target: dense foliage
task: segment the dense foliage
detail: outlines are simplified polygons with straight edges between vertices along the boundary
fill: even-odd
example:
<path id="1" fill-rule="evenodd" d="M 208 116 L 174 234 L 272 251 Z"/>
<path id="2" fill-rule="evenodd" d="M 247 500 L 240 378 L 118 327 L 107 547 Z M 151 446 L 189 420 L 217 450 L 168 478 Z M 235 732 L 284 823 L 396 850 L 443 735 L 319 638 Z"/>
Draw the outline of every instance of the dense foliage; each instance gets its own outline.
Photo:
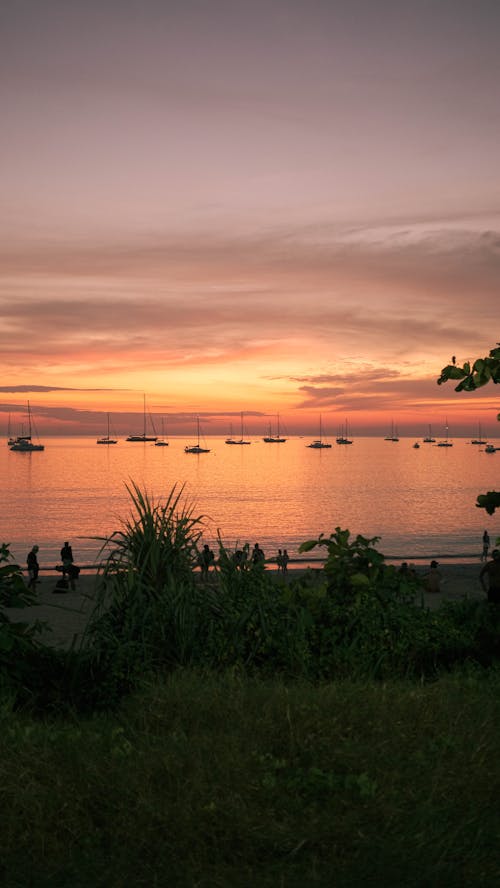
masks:
<path id="1" fill-rule="evenodd" d="M 485 601 L 466 600 L 433 610 L 424 607 L 419 579 L 388 564 L 376 547 L 377 538 L 351 537 L 349 531 L 337 527 L 333 534 L 303 543 L 302 553 L 317 547 L 327 548 L 324 568 L 308 570 L 297 578 L 268 572 L 263 562 L 240 561 L 219 542 L 219 555 L 208 576 L 197 573 L 203 519 L 181 501 L 182 490 L 173 489 L 164 504 L 156 503 L 134 485 L 129 489 L 133 512 L 105 545 L 107 557 L 99 582 L 96 604 L 80 647 L 68 650 L 52 649 L 35 640 L 36 628 L 24 623 L 14 626 L 6 619 L 0 659 L 3 679 L 14 691 L 18 702 L 44 712 L 70 708 L 86 711 L 114 707 L 149 674 L 165 674 L 180 667 L 219 671 L 235 670 L 265 678 L 279 673 L 286 679 L 304 679 L 314 682 L 347 679 L 431 678 L 445 670 L 469 660 L 488 666 L 499 658 L 499 609 Z"/>

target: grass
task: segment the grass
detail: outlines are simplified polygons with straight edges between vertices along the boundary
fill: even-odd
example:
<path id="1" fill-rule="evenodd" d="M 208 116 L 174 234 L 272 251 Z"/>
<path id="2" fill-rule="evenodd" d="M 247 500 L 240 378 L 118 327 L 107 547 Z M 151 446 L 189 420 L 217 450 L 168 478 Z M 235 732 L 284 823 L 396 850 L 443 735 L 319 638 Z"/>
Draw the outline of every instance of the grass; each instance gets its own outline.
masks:
<path id="1" fill-rule="evenodd" d="M 210 888 L 328 886 L 404 886 L 408 888 L 427 886 L 496 886 L 500 879 L 500 756 L 500 673 L 494 669 L 446 676 L 428 686 L 404 682 L 339 682 L 313 686 L 308 683 L 254 680 L 236 672 L 222 676 L 179 670 L 163 681 L 155 679 L 124 701 L 117 714 L 40 722 L 5 705 L 0 715 L 2 840 L 0 880 L 5 887 L 162 886 Z"/>

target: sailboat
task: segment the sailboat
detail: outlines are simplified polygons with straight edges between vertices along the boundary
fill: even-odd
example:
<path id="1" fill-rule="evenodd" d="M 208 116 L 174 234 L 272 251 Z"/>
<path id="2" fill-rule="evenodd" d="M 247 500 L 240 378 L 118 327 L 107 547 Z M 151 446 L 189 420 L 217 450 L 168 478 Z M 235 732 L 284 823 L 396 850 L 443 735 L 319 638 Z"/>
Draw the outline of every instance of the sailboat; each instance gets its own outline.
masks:
<path id="1" fill-rule="evenodd" d="M 322 418 L 320 414 L 319 423 L 319 438 L 315 440 L 311 443 L 306 446 L 311 449 L 329 449 L 333 446 L 329 443 L 323 442 L 322 437 Z"/>
<path id="2" fill-rule="evenodd" d="M 339 434 L 336 439 L 336 443 L 340 445 L 349 445 L 353 443 L 349 436 L 347 420 L 344 427 L 340 427 Z"/>
<path id="3" fill-rule="evenodd" d="M 205 448 L 201 447 L 200 442 L 200 430 L 199 417 L 197 417 L 197 444 L 193 445 L 187 445 L 184 449 L 186 453 L 192 453 L 197 454 L 210 452 L 210 449 Z"/>
<path id="4" fill-rule="evenodd" d="M 33 443 L 32 438 L 32 420 L 29 400 L 27 403 L 28 427 L 29 434 L 20 436 L 15 439 L 9 439 L 14 441 L 13 443 L 9 443 L 10 450 L 16 452 L 29 452 L 44 451 L 44 445 L 38 443 L 38 444 Z"/>
<path id="5" fill-rule="evenodd" d="M 107 435 L 97 439 L 96 444 L 103 445 L 109 445 L 118 444 L 117 440 L 110 437 L 110 416 L 108 412 L 107 417 Z"/>
<path id="6" fill-rule="evenodd" d="M 397 426 L 396 428 L 393 421 L 391 424 L 391 431 L 384 439 L 385 441 L 398 442 L 399 440 L 398 434 L 397 431 Z"/>
<path id="7" fill-rule="evenodd" d="M 476 445 L 484 445 L 488 443 L 486 441 L 482 439 L 482 434 L 481 423 L 479 423 L 478 426 L 478 437 L 473 439 L 472 439 L 470 443 Z"/>
<path id="8" fill-rule="evenodd" d="M 241 414 L 241 426 L 240 439 L 234 439 L 232 433 L 232 429 L 231 427 L 230 436 L 225 441 L 226 444 L 233 445 L 250 445 L 251 443 L 249 440 L 244 440 L 243 435 L 243 411 Z"/>
<path id="9" fill-rule="evenodd" d="M 423 438 L 423 443 L 435 443 L 435 439 L 432 435 L 431 425 L 429 423 L 428 430 L 428 434 L 427 436 Z"/>
<path id="10" fill-rule="evenodd" d="M 127 442 L 155 442 L 158 436 L 148 436 L 146 433 L 146 398 L 144 394 L 143 419 L 143 433 L 139 435 L 129 435 L 126 439 Z"/>
<path id="11" fill-rule="evenodd" d="M 277 433 L 274 435 L 272 434 L 271 425 L 269 427 L 269 434 L 263 438 L 263 441 L 267 443 L 285 443 L 287 439 L 280 436 L 280 430 L 279 413 L 277 416 Z"/>
<path id="12" fill-rule="evenodd" d="M 452 447 L 453 443 L 452 442 L 448 440 L 448 432 L 449 430 L 448 425 L 448 421 L 446 418 L 445 433 L 445 439 L 437 443 L 438 448 L 439 447 Z"/>
<path id="13" fill-rule="evenodd" d="M 165 440 L 164 419 L 162 416 L 161 423 L 161 437 L 156 440 L 155 442 L 155 446 L 160 447 L 162 447 L 169 446 L 169 442 Z"/>

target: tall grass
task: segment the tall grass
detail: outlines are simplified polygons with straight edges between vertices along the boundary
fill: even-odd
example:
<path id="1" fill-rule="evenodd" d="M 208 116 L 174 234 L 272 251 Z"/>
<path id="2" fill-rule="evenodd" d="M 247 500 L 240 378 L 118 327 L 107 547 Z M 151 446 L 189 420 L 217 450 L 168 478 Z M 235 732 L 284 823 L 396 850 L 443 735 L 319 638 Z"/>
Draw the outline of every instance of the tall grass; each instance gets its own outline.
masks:
<path id="1" fill-rule="evenodd" d="M 449 676 L 433 684 L 335 682 L 312 687 L 309 683 L 249 679 L 238 673 L 219 676 L 179 670 L 162 682 L 154 682 L 127 700 L 116 715 L 42 723 L 4 707 L 0 714 L 0 800 L 2 807 L 2 847 L 0 879 L 7 888 L 21 886 L 163 886 L 213 888 L 248 886 L 380 886 L 414 888 L 433 886 L 494 888 L 500 873 L 499 745 L 500 677 L 497 671 Z"/>

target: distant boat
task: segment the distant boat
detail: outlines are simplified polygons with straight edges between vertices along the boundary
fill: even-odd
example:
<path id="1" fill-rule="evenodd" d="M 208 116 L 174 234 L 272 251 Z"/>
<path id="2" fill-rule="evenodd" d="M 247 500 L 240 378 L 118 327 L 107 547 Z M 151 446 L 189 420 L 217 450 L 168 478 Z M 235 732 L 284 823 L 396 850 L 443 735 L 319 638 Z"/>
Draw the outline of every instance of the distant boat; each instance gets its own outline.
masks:
<path id="1" fill-rule="evenodd" d="M 201 447 L 200 442 L 200 430 L 199 417 L 197 417 L 197 444 L 185 446 L 184 450 L 187 453 L 192 453 L 197 454 L 210 452 L 210 449 L 205 448 Z"/>
<path id="2" fill-rule="evenodd" d="M 479 437 L 472 439 L 470 443 L 476 445 L 486 445 L 487 443 L 486 441 L 482 439 L 482 434 L 481 423 L 479 423 L 478 426 L 478 436 Z"/>
<path id="3" fill-rule="evenodd" d="M 97 439 L 96 444 L 103 445 L 113 445 L 118 443 L 116 439 L 110 437 L 110 416 L 108 412 L 107 417 L 107 435 Z"/>
<path id="4" fill-rule="evenodd" d="M 498 450 L 500 449 L 491 444 L 486 444 L 486 446 L 484 452 L 489 454 L 494 453 Z"/>
<path id="5" fill-rule="evenodd" d="M 244 440 L 243 434 L 243 411 L 241 414 L 241 431 L 239 439 L 234 439 L 232 433 L 232 427 L 230 431 L 230 436 L 225 441 L 226 444 L 231 445 L 249 445 L 252 443 L 248 440 Z"/>
<path id="6" fill-rule="evenodd" d="M 322 438 L 322 418 L 320 414 L 319 421 L 319 438 L 315 440 L 311 443 L 305 446 L 311 449 L 329 449 L 333 446 L 331 444 L 323 441 Z"/>
<path id="7" fill-rule="evenodd" d="M 161 437 L 158 438 L 155 442 L 155 446 L 160 447 L 164 447 L 169 446 L 169 442 L 165 440 L 164 419 L 162 416 L 161 423 Z"/>
<path id="8" fill-rule="evenodd" d="M 352 439 L 350 439 L 349 434 L 347 420 L 344 427 L 340 428 L 339 434 L 336 439 L 336 443 L 339 445 L 349 445 L 353 443 Z"/>
<path id="9" fill-rule="evenodd" d="M 126 442 L 155 442 L 158 437 L 155 432 L 154 436 L 148 436 L 146 433 L 146 398 L 144 394 L 143 419 L 143 433 L 139 435 L 131 435 L 126 438 Z"/>
<path id="10" fill-rule="evenodd" d="M 420 448 L 420 444 L 417 442 L 416 441 L 413 445 L 414 450 L 415 449 L 419 449 Z"/>
<path id="11" fill-rule="evenodd" d="M 435 443 L 436 440 L 432 435 L 431 425 L 429 423 L 428 430 L 428 436 L 424 437 L 423 439 L 423 443 Z"/>
<path id="12" fill-rule="evenodd" d="M 448 433 L 449 431 L 448 422 L 446 418 L 445 433 L 445 439 L 437 443 L 438 448 L 439 447 L 452 447 L 453 443 L 448 439 Z"/>
<path id="13" fill-rule="evenodd" d="M 384 439 L 385 441 L 398 442 L 399 440 L 397 429 L 397 426 L 396 428 L 393 421 L 391 424 L 391 431 Z"/>
<path id="14" fill-rule="evenodd" d="M 267 443 L 285 443 L 287 439 L 280 436 L 280 428 L 279 413 L 277 416 L 277 432 L 274 436 L 272 433 L 271 424 L 269 427 L 269 434 L 263 438 L 263 441 Z"/>
<path id="15" fill-rule="evenodd" d="M 13 442 L 9 444 L 9 450 L 16 452 L 33 452 L 44 451 L 44 445 L 39 443 L 35 444 L 32 440 L 32 420 L 29 400 L 27 403 L 28 426 L 29 434 L 27 435 L 21 435 L 14 439 L 8 439 Z"/>

